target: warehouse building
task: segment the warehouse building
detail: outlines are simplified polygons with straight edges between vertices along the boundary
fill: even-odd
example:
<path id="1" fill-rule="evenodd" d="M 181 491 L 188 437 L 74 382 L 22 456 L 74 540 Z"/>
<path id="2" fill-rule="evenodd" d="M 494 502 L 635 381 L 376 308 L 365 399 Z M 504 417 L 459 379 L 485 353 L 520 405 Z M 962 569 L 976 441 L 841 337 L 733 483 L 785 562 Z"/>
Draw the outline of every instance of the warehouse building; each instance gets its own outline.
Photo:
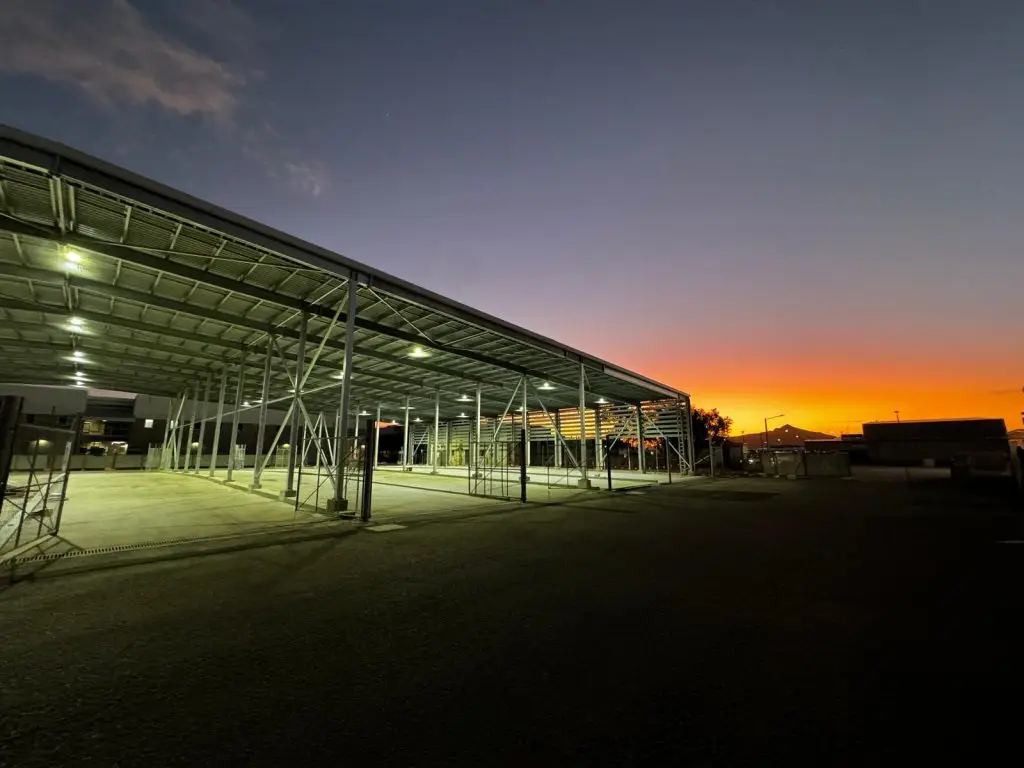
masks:
<path id="1" fill-rule="evenodd" d="M 587 490 L 606 483 L 605 462 L 625 445 L 658 441 L 660 475 L 653 476 L 642 450 L 631 470 L 617 470 L 608 482 L 662 481 L 692 474 L 693 458 L 688 394 L 56 143 L 0 126 L 0 379 L 4 508 L 0 523 L 0 558 L 60 529 L 79 507 L 101 514 L 105 504 L 121 505 L 126 527 L 147 527 L 135 517 L 158 509 L 166 522 L 176 500 L 189 496 L 191 514 L 213 518 L 255 493 L 276 511 L 368 519 L 390 493 L 402 508 L 427 507 L 430 490 L 456 491 L 476 498 L 519 498 L 519 488 Z M 386 467 L 379 461 L 381 425 L 401 426 L 400 462 Z M 112 471 L 82 474 L 90 461 Z M 135 465 L 147 472 L 117 472 Z"/>

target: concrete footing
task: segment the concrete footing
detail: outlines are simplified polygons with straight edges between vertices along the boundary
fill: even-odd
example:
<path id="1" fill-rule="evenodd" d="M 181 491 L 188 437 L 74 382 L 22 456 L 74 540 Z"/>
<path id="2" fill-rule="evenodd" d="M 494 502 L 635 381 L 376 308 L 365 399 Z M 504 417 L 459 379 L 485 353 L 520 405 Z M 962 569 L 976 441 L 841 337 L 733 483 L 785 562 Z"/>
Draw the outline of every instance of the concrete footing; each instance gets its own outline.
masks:
<path id="1" fill-rule="evenodd" d="M 577 487 L 581 489 L 590 489 L 593 487 L 591 481 L 588 479 L 582 479 L 578 481 Z"/>
<path id="2" fill-rule="evenodd" d="M 338 514 L 347 511 L 349 504 L 347 499 L 329 499 L 327 502 L 327 511 L 331 514 Z"/>
<path id="3" fill-rule="evenodd" d="M 279 491 L 279 498 L 284 499 L 288 499 L 296 497 L 297 493 L 295 490 L 286 490 Z"/>

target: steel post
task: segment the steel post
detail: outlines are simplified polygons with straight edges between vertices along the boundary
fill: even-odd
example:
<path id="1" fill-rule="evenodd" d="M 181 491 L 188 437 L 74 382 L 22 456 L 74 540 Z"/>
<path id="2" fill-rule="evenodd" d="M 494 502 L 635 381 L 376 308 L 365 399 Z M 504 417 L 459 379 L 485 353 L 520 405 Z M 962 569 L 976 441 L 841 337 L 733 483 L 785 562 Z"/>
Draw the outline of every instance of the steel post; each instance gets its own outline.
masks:
<path id="1" fill-rule="evenodd" d="M 169 458 L 168 446 L 168 442 L 170 435 L 170 427 L 172 419 L 174 400 L 173 398 L 168 398 L 168 406 L 162 443 L 161 444 L 161 453 L 160 468 L 164 469 Z"/>
<path id="2" fill-rule="evenodd" d="M 646 473 L 646 461 L 644 441 L 643 421 L 642 412 L 642 406 L 638 403 L 636 406 L 636 426 L 638 445 L 638 468 L 641 473 Z"/>
<path id="3" fill-rule="evenodd" d="M 521 454 L 523 464 L 528 467 L 531 463 L 531 451 L 530 428 L 528 412 L 528 397 L 526 376 L 524 376 L 522 382 L 522 397 L 523 429 L 525 434 L 524 449 Z"/>
<path id="4" fill-rule="evenodd" d="M 193 390 L 193 396 L 190 422 L 188 427 L 185 456 L 183 467 L 183 471 L 187 473 L 190 466 L 192 443 L 194 432 L 194 427 L 197 416 L 199 392 L 199 384 L 195 383 Z"/>
<path id="5" fill-rule="evenodd" d="M 229 442 L 229 448 L 226 480 L 231 483 L 233 477 L 233 471 L 235 467 L 236 442 L 238 434 L 238 429 L 244 394 L 244 384 L 247 356 L 247 350 L 243 349 L 239 367 L 234 406 L 232 417 L 232 425 Z"/>
<path id="6" fill-rule="evenodd" d="M 561 468 L 563 463 L 562 450 L 560 439 L 560 411 L 556 411 L 554 415 L 553 425 L 555 433 L 554 436 L 554 466 L 557 468 Z"/>
<path id="7" fill-rule="evenodd" d="M 440 450 L 439 438 L 440 428 L 439 416 L 440 412 L 440 391 L 435 392 L 434 435 L 432 457 L 432 474 L 437 474 L 438 461 L 438 457 Z"/>
<path id="8" fill-rule="evenodd" d="M 176 471 L 180 460 L 182 431 L 181 422 L 182 414 L 187 397 L 187 388 L 183 393 L 180 401 L 177 410 L 172 431 L 173 452 L 171 457 L 172 463 L 168 464 L 170 469 Z"/>
<path id="9" fill-rule="evenodd" d="M 350 274 L 348 282 L 345 335 L 344 367 L 342 374 L 342 384 L 339 409 L 339 426 L 335 459 L 334 485 L 335 489 L 334 498 L 328 501 L 328 512 L 345 512 L 348 507 L 348 501 L 345 495 L 345 477 L 347 470 L 348 446 L 348 426 L 350 402 L 351 398 L 352 366 L 356 315 L 358 310 L 358 288 L 354 274 Z"/>
<path id="10" fill-rule="evenodd" d="M 373 467 L 375 469 L 377 468 L 379 459 L 379 444 L 380 432 L 381 410 L 380 404 L 378 404 L 376 411 L 376 425 L 374 433 L 374 444 Z"/>
<path id="11" fill-rule="evenodd" d="M 223 415 L 227 384 L 227 367 L 225 366 L 222 371 L 214 430 L 210 464 L 208 473 L 210 477 L 214 477 L 216 468 Z"/>
<path id="12" fill-rule="evenodd" d="M 208 373 L 206 379 L 200 419 L 200 425 L 194 473 L 198 474 L 200 470 L 202 457 L 205 445 L 205 432 L 210 392 L 212 381 L 212 374 Z"/>
<path id="13" fill-rule="evenodd" d="M 582 488 L 590 488 L 590 483 L 588 477 L 587 459 L 588 455 L 587 448 L 586 426 L 585 422 L 586 416 L 585 393 L 585 368 L 583 363 L 580 363 L 579 393 L 580 446 L 580 463 L 581 479 L 578 485 Z"/>
<path id="14" fill-rule="evenodd" d="M 259 489 L 263 465 L 262 456 L 268 404 L 272 363 L 274 351 L 274 341 L 273 336 L 268 336 L 263 375 L 256 441 L 256 452 L 251 489 Z"/>
<path id="15" fill-rule="evenodd" d="M 304 380 L 305 351 L 308 325 L 308 313 L 301 313 L 299 336 L 296 353 L 296 363 L 294 387 L 292 399 L 291 418 L 289 429 L 289 442 L 288 463 L 285 489 L 282 498 L 292 498 L 295 494 L 295 470 L 297 461 L 301 459 L 300 452 L 299 421 L 302 416 L 300 405 Z"/>
<path id="16" fill-rule="evenodd" d="M 690 467 L 689 474 L 695 474 L 694 454 L 695 452 L 692 413 L 692 408 L 688 398 L 684 401 L 686 410 L 687 444 L 688 455 Z"/>
<path id="17" fill-rule="evenodd" d="M 410 398 L 407 396 L 404 411 L 403 434 L 402 463 L 402 468 L 403 472 L 411 468 L 411 463 L 409 453 L 412 443 L 410 415 Z"/>
<path id="18" fill-rule="evenodd" d="M 475 452 L 472 460 L 473 464 L 474 474 L 478 475 L 478 470 L 480 450 L 481 432 L 481 386 L 477 383 L 476 392 L 475 432 Z"/>
<path id="19" fill-rule="evenodd" d="M 595 436 L 594 440 L 595 446 L 595 470 L 599 470 L 604 465 L 603 458 L 604 448 L 603 443 L 602 420 L 602 410 L 600 404 L 595 404 L 594 408 L 595 418 Z"/>

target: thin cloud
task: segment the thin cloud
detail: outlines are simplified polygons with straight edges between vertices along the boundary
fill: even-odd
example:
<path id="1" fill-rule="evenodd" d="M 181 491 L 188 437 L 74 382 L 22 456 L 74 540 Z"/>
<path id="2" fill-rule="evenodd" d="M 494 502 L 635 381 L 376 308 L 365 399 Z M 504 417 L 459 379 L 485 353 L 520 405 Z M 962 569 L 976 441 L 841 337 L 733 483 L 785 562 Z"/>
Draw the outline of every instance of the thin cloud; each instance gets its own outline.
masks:
<path id="1" fill-rule="evenodd" d="M 245 88 L 262 78 L 252 53 L 271 33 L 234 0 L 161 0 L 155 6 L 164 23 L 155 27 L 130 0 L 0 0 L 0 74 L 34 76 L 81 92 L 100 105 L 123 107 L 155 106 L 173 116 L 208 118 L 219 136 L 258 164 L 269 177 L 283 182 L 306 195 L 317 197 L 327 188 L 327 175 L 321 166 L 299 156 L 260 111 L 252 91 Z"/>
<path id="2" fill-rule="evenodd" d="M 313 169 L 308 165 L 290 162 L 285 162 L 284 168 L 292 185 L 314 197 L 318 197 L 323 191 L 326 185 L 326 179 L 323 173 Z"/>
<path id="3" fill-rule="evenodd" d="M 105 103 L 153 104 L 181 116 L 204 116 L 223 122 L 230 121 L 239 104 L 239 93 L 248 80 L 245 73 L 155 29 L 128 0 L 95 0 L 89 3 L 72 3 L 55 0 L 3 0 L 0 8 L 0 73 L 31 75 L 79 89 L 92 98 Z"/>

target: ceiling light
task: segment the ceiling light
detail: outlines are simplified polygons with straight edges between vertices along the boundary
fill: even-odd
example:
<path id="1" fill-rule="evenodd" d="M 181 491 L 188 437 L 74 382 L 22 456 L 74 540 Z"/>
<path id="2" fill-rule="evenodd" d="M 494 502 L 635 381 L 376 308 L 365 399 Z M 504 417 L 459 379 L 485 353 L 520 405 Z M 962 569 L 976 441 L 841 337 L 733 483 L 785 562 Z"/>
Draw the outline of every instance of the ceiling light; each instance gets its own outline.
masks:
<path id="1" fill-rule="evenodd" d="M 65 256 L 66 260 L 71 263 L 76 264 L 80 262 L 82 257 L 78 252 L 71 250 L 66 253 Z"/>
<path id="2" fill-rule="evenodd" d="M 463 394 L 458 398 L 457 402 L 470 402 L 471 398 L 467 395 Z"/>
<path id="3" fill-rule="evenodd" d="M 76 328 L 80 328 L 84 325 L 84 321 L 80 318 L 76 317 L 71 317 L 68 321 L 69 325 Z"/>
<path id="4" fill-rule="evenodd" d="M 396 420 L 392 420 L 391 426 L 398 426 L 399 424 L 400 423 Z"/>
<path id="5" fill-rule="evenodd" d="M 540 385 L 539 389 L 542 390 L 554 390 L 555 388 L 554 386 L 549 383 L 550 382 L 545 381 Z"/>
<path id="6" fill-rule="evenodd" d="M 362 416 L 367 416 L 372 415 L 364 409 L 357 415 Z"/>
<path id="7" fill-rule="evenodd" d="M 243 407 L 250 407 L 250 402 L 247 400 L 243 402 Z"/>
<path id="8" fill-rule="evenodd" d="M 84 354 L 83 352 L 79 350 L 75 350 L 72 355 L 73 359 L 80 360 L 84 358 Z"/>
<path id="9" fill-rule="evenodd" d="M 460 413 L 459 416 L 461 418 L 467 418 L 467 415 L 464 413 Z"/>
<path id="10" fill-rule="evenodd" d="M 606 404 L 607 402 L 606 398 L 601 397 L 595 402 L 598 404 Z"/>
<path id="11" fill-rule="evenodd" d="M 413 421 L 418 423 L 423 421 L 422 420 L 420 417 L 416 417 Z"/>
<path id="12" fill-rule="evenodd" d="M 429 353 L 420 346 L 416 346 L 408 353 L 408 357 L 415 358 L 424 358 L 429 357 Z"/>

